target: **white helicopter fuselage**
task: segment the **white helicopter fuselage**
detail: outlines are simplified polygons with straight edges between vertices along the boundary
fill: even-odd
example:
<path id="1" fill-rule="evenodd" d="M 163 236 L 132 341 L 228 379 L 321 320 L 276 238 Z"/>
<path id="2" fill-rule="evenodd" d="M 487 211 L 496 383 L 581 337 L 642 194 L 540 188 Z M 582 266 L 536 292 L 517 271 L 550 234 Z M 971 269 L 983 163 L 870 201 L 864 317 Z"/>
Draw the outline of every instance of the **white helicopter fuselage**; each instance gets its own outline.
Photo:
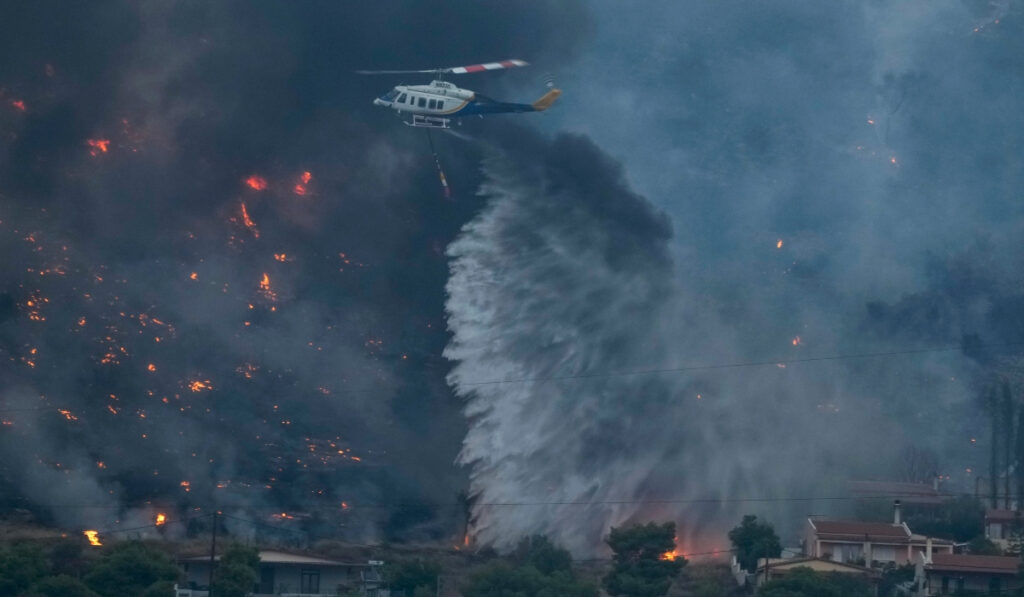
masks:
<path id="1" fill-rule="evenodd" d="M 500 102 L 444 81 L 435 80 L 427 85 L 399 85 L 373 101 L 374 105 L 387 107 L 401 114 L 406 113 L 414 117 L 407 125 L 446 128 L 451 119 L 474 115 L 529 112 L 546 110 L 557 98 L 561 91 L 554 88 L 533 104 L 524 104 Z"/>

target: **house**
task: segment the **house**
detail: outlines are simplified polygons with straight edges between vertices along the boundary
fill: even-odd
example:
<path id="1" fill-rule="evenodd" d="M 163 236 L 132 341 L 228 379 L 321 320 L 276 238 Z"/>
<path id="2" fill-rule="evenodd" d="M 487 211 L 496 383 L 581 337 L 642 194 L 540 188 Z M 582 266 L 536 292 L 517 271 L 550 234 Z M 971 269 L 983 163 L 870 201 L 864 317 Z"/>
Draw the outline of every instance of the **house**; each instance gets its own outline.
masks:
<path id="1" fill-rule="evenodd" d="M 985 511 L 984 521 L 985 537 L 997 545 L 1002 549 L 1006 550 L 1011 547 L 1011 541 L 1020 536 L 1024 530 L 1024 512 L 1017 510 L 990 509 Z"/>
<path id="2" fill-rule="evenodd" d="M 967 592 L 977 592 L 983 594 L 996 594 L 1024 587 L 1024 580 L 1019 575 L 1020 560 L 1016 557 L 960 554 L 934 553 L 930 559 L 924 554 L 919 554 L 916 564 L 915 581 L 920 590 L 920 595 L 929 596 L 960 594 Z"/>
<path id="3" fill-rule="evenodd" d="M 356 589 L 364 597 L 388 597 L 380 571 L 383 562 L 372 560 L 365 563 L 345 562 L 273 550 L 259 550 L 260 562 L 259 581 L 253 588 L 253 597 L 272 596 L 310 597 L 315 596 L 337 596 Z M 179 558 L 179 565 L 183 568 L 185 580 L 176 590 L 176 597 L 207 597 L 210 568 L 209 556 Z"/>
<path id="4" fill-rule="evenodd" d="M 952 553 L 954 544 L 950 541 L 913 534 L 901 518 L 901 505 L 898 499 L 894 505 L 894 523 L 831 520 L 809 517 L 804 536 L 804 554 L 808 557 L 846 563 L 852 563 L 874 567 L 890 564 L 902 565 L 914 562 L 918 553 L 924 553 L 930 558 L 933 552 Z"/>
<path id="5" fill-rule="evenodd" d="M 819 573 L 831 573 L 854 574 L 864 577 L 876 589 L 881 576 L 879 571 L 862 566 L 828 560 L 807 557 L 790 559 L 779 558 L 759 559 L 757 569 L 754 578 L 755 586 L 759 587 L 766 582 L 783 577 L 796 568 L 807 568 Z"/>

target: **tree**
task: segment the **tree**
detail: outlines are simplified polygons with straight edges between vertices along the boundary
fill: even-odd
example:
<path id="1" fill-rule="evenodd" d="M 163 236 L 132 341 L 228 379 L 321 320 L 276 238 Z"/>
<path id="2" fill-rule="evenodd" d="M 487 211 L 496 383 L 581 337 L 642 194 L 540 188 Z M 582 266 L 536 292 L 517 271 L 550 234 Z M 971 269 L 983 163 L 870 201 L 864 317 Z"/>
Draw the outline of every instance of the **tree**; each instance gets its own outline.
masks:
<path id="1" fill-rule="evenodd" d="M 251 592 L 259 577 L 259 565 L 260 561 L 257 549 L 234 543 L 227 548 L 221 557 L 216 569 L 213 586 L 213 593 L 218 597 L 244 597 Z"/>
<path id="2" fill-rule="evenodd" d="M 758 558 L 780 557 L 781 553 L 781 543 L 771 524 L 758 522 L 755 515 L 745 515 L 739 525 L 731 530 L 728 535 L 733 547 L 736 558 L 741 567 L 749 572 L 756 571 Z"/>
<path id="3" fill-rule="evenodd" d="M 571 572 L 559 571 L 549 575 L 545 575 L 530 565 L 516 567 L 505 561 L 496 561 L 489 564 L 481 571 L 472 576 L 463 591 L 464 597 L 598 597 L 598 592 L 596 586 L 576 581 Z"/>
<path id="4" fill-rule="evenodd" d="M 967 546 L 968 553 L 976 555 L 1003 555 L 1001 548 L 983 535 L 978 535 L 969 542 Z"/>
<path id="5" fill-rule="evenodd" d="M 433 592 L 442 567 L 438 563 L 416 559 L 418 560 L 401 561 L 387 564 L 384 569 L 384 577 L 393 596 L 398 597 L 414 597 L 418 589 L 425 587 Z"/>
<path id="6" fill-rule="evenodd" d="M 980 501 L 972 496 L 958 496 L 939 505 L 920 508 L 912 511 L 908 509 L 906 520 L 908 526 L 916 532 L 924 535 L 935 536 L 952 539 L 958 542 L 965 542 L 973 538 L 984 528 L 984 508 Z"/>
<path id="7" fill-rule="evenodd" d="M 571 567 L 571 554 L 566 550 L 555 545 L 545 535 L 535 535 L 521 539 L 513 553 L 513 558 L 521 565 L 531 565 L 543 574 L 550 574 L 557 571 L 569 571 Z"/>
<path id="8" fill-rule="evenodd" d="M 151 586 L 161 581 L 175 582 L 179 576 L 179 569 L 168 555 L 136 542 L 118 545 L 109 550 L 85 578 L 86 585 L 102 597 L 121 597 L 125 595 L 141 595 Z"/>
<path id="9" fill-rule="evenodd" d="M 72 577 L 65 575 L 58 575 L 44 578 L 34 584 L 24 597 L 99 597 L 95 592 L 90 589 L 82 582 Z"/>
<path id="10" fill-rule="evenodd" d="M 783 577 L 766 582 L 757 592 L 758 597 L 869 597 L 871 593 L 870 585 L 861 576 L 847 573 L 833 573 L 820 574 L 806 567 L 796 567 Z"/>
<path id="11" fill-rule="evenodd" d="M 666 594 L 673 580 L 687 562 L 683 557 L 673 555 L 675 548 L 675 523 L 669 522 L 660 525 L 652 522 L 645 525 L 638 525 L 628 528 L 612 528 L 606 541 L 614 553 L 613 568 L 604 578 L 605 589 L 610 595 L 628 597 L 659 597 Z"/>
<path id="12" fill-rule="evenodd" d="M 36 581 L 41 578 L 49 572 L 49 566 L 43 553 L 36 547 L 24 544 L 18 544 L 0 553 L 0 597 L 20 595 L 25 591 Z"/>

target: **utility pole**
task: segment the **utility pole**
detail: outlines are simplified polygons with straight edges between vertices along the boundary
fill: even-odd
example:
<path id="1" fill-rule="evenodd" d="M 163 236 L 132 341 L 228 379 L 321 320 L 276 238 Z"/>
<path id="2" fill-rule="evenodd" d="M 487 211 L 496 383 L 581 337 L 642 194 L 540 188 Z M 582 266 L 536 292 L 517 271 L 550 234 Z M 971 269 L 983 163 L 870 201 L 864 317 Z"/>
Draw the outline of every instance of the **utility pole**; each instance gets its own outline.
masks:
<path id="1" fill-rule="evenodd" d="M 208 597 L 213 597 L 213 593 L 214 571 L 216 563 L 215 556 L 218 521 L 218 512 L 214 509 L 213 520 L 213 524 L 211 545 Z"/>

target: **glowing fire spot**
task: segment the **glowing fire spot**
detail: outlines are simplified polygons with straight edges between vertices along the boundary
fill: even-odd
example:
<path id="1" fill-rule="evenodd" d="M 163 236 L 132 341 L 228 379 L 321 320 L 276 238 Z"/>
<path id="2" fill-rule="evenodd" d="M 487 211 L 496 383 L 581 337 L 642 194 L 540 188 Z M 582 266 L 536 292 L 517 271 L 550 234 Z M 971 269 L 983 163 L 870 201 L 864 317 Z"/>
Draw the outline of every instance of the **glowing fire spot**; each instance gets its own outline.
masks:
<path id="1" fill-rule="evenodd" d="M 784 243 L 782 239 L 778 239 L 776 243 L 776 247 L 777 249 L 781 249 L 782 248 Z"/>
<path id="2" fill-rule="evenodd" d="M 95 156 L 99 153 L 104 153 L 108 152 L 110 141 L 109 139 L 87 139 L 87 145 L 92 148 L 90 151 L 90 155 Z"/>
<path id="3" fill-rule="evenodd" d="M 255 175 L 253 175 L 245 179 L 245 184 L 254 190 L 259 191 L 264 191 L 267 187 L 267 182 L 265 178 Z"/>
<path id="4" fill-rule="evenodd" d="M 79 327 L 83 327 L 86 325 L 87 321 L 85 317 L 80 317 L 77 323 Z"/>
<path id="5" fill-rule="evenodd" d="M 156 364 L 150 363 L 147 366 L 147 370 L 151 372 L 155 372 L 157 369 L 155 365 Z"/>
<path id="6" fill-rule="evenodd" d="M 191 491 L 190 490 L 190 482 L 186 480 L 187 481 L 181 481 L 179 485 L 187 492 Z"/>
<path id="7" fill-rule="evenodd" d="M 897 159 L 895 156 L 891 156 L 890 159 L 890 163 L 894 165 L 898 164 L 897 163 Z"/>
<path id="8" fill-rule="evenodd" d="M 279 262 L 285 262 L 287 258 L 287 257 L 285 253 L 277 253 L 273 254 L 274 259 Z"/>
<path id="9" fill-rule="evenodd" d="M 243 201 L 240 205 L 240 209 L 243 225 L 249 230 L 250 230 L 255 238 L 259 238 L 259 232 L 254 222 L 249 215 L 247 208 Z"/>
<path id="10" fill-rule="evenodd" d="M 78 417 L 72 414 L 69 410 L 65 409 L 58 409 L 58 412 L 64 416 L 68 421 L 77 421 Z"/>
<path id="11" fill-rule="evenodd" d="M 345 510 L 349 509 L 350 506 L 346 503 L 348 502 L 343 501 L 342 503 L 341 501 L 341 507 L 344 511 Z"/>
<path id="12" fill-rule="evenodd" d="M 192 392 L 197 393 L 204 390 L 208 390 L 212 389 L 212 386 L 210 380 L 194 380 L 188 383 L 188 387 Z"/>
<path id="13" fill-rule="evenodd" d="M 296 195 L 302 196 L 306 194 L 307 190 L 307 186 L 310 181 L 312 177 L 311 172 L 305 170 L 300 177 L 300 182 L 294 186 L 293 191 Z"/>
<path id="14" fill-rule="evenodd" d="M 680 554 L 677 553 L 677 550 L 672 550 L 672 551 L 664 553 L 659 556 L 659 559 L 665 561 L 673 561 L 678 558 Z"/>
<path id="15" fill-rule="evenodd" d="M 276 294 L 272 291 L 271 286 L 269 275 L 267 273 L 263 273 L 261 279 L 259 283 L 259 289 L 264 295 L 268 300 L 272 301 L 276 300 Z"/>
<path id="16" fill-rule="evenodd" d="M 192 272 L 191 274 L 190 272 L 189 278 L 192 280 L 197 280 L 198 276 L 197 272 Z"/>
<path id="17" fill-rule="evenodd" d="M 98 531 L 94 530 L 86 530 L 82 532 L 88 540 L 91 546 L 103 546 L 99 538 Z"/>
<path id="18" fill-rule="evenodd" d="M 105 469 L 107 467 L 106 466 L 105 462 L 101 461 L 97 461 L 96 464 L 97 468 L 101 469 Z"/>
<path id="19" fill-rule="evenodd" d="M 867 121 L 868 124 L 870 125 L 874 125 L 875 123 L 875 121 L 874 120 L 869 118 Z"/>
<path id="20" fill-rule="evenodd" d="M 801 339 L 798 335 L 791 340 L 791 344 L 794 346 L 799 346 L 801 343 Z"/>
<path id="21" fill-rule="evenodd" d="M 19 100 L 13 100 L 10 102 L 13 107 L 22 112 L 26 111 L 26 105 L 23 100 L 17 99 Z"/>
<path id="22" fill-rule="evenodd" d="M 161 513 L 156 514 L 155 525 L 158 526 L 163 526 L 166 522 L 166 518 L 165 514 Z"/>

